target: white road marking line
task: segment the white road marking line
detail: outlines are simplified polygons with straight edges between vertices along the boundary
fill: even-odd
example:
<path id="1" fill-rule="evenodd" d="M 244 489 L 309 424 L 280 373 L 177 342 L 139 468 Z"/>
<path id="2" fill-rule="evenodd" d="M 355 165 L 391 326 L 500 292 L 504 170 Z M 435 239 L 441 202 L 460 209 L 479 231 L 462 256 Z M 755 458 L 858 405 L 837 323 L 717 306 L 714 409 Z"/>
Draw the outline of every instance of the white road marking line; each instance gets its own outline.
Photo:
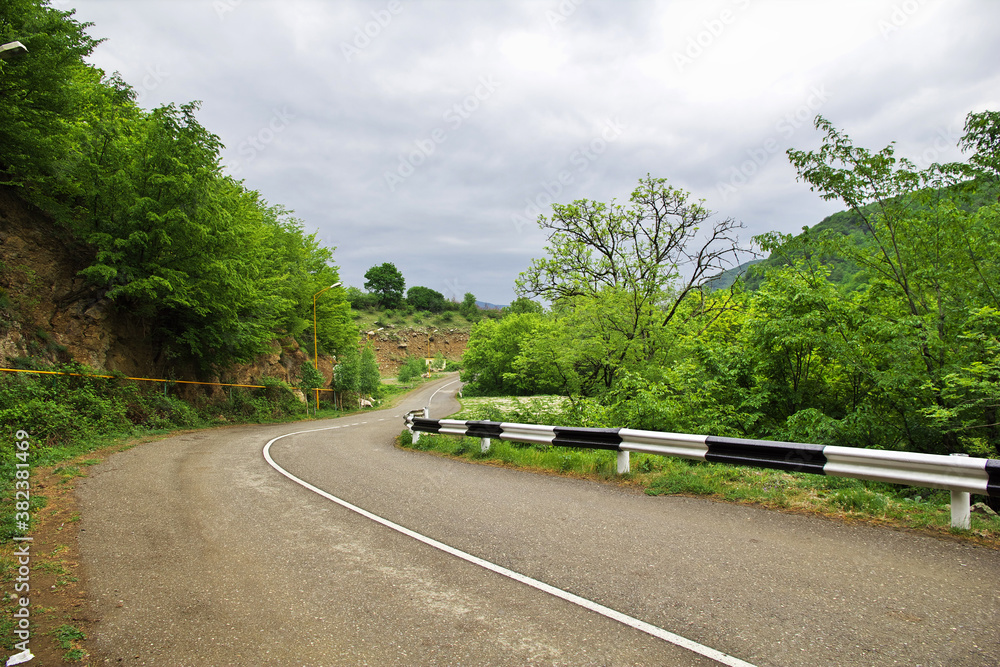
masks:
<path id="1" fill-rule="evenodd" d="M 265 459 L 271 467 L 294 482 L 343 507 L 382 525 L 444 552 L 589 610 L 648 634 L 716 661 L 729 667 L 755 667 L 750 663 L 739 659 L 595 602 L 477 557 L 421 534 L 367 511 L 333 495 L 295 476 L 278 465 L 270 455 L 269 451 L 272 444 L 283 438 L 301 434 L 329 430 L 336 426 L 288 433 L 274 438 L 267 442 L 262 452 Z"/>
<path id="2" fill-rule="evenodd" d="M 451 382 L 441 386 L 434 392 L 428 400 L 427 405 L 429 407 L 434 398 L 437 394 L 439 392 L 445 388 L 454 384 L 460 382 L 460 380 L 455 380 Z"/>

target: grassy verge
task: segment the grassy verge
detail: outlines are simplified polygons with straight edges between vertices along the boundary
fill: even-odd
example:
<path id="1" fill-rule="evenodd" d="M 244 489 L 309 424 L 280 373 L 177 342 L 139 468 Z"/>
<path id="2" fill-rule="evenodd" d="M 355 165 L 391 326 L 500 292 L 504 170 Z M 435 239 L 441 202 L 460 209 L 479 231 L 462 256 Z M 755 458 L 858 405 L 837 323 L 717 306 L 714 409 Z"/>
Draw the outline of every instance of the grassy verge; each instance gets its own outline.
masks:
<path id="1" fill-rule="evenodd" d="M 531 470 L 582 477 L 637 488 L 649 495 L 681 495 L 705 497 L 721 501 L 756 505 L 778 510 L 814 514 L 842 520 L 924 532 L 963 539 L 1000 549 L 1000 516 L 974 511 L 969 531 L 950 528 L 950 495 L 948 491 L 774 470 L 742 467 L 638 453 L 631 453 L 631 472 L 625 476 L 616 474 L 616 454 L 608 451 L 564 448 L 493 440 L 488 453 L 482 453 L 480 439 L 421 433 L 417 445 L 405 430 L 399 438 L 401 446 L 472 461 L 505 465 Z M 563 403 L 558 397 L 526 398 L 463 398 L 463 410 L 452 418 L 553 424 L 561 422 L 542 419 L 557 416 Z M 974 503 L 985 498 L 973 496 Z"/>

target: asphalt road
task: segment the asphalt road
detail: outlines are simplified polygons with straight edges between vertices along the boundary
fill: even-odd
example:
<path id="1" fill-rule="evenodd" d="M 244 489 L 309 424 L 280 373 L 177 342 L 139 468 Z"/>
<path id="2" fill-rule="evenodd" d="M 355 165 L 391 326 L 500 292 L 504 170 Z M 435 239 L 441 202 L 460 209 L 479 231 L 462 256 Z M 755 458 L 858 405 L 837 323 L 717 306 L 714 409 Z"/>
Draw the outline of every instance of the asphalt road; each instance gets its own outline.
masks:
<path id="1" fill-rule="evenodd" d="M 394 409 L 335 420 L 288 425 L 231 427 L 176 436 L 113 455 L 78 485 L 82 517 L 80 547 L 98 627 L 96 642 L 110 664 L 179 666 L 268 665 L 717 665 L 715 661 L 455 557 L 357 514 L 285 477 L 267 463 L 261 452 L 268 440 L 293 431 L 327 429 L 281 438 L 269 450 L 277 466 L 332 495 L 462 551 L 614 609 L 755 665 L 923 665 L 1000 666 L 999 552 L 918 535 L 681 497 L 652 497 L 602 484 L 459 462 L 393 447 L 405 410 L 421 406 L 451 378 L 426 386 Z M 450 414 L 455 383 L 434 396 L 432 416 Z"/>

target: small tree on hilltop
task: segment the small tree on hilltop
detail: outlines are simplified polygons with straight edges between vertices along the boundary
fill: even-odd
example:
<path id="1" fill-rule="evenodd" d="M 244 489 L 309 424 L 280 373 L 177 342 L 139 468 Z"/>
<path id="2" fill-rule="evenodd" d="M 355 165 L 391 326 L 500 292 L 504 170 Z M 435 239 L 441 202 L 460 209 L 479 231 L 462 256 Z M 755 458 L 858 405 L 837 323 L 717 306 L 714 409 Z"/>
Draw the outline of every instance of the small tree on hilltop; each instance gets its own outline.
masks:
<path id="1" fill-rule="evenodd" d="M 372 267 L 364 274 L 366 281 L 364 285 L 366 290 L 379 296 L 379 305 L 384 308 L 397 307 L 403 300 L 405 281 L 403 275 L 392 263 L 387 262 L 378 266 Z"/>
<path id="2" fill-rule="evenodd" d="M 459 308 L 460 313 L 470 321 L 478 321 L 480 318 L 480 313 L 476 302 L 476 298 L 474 294 L 469 292 L 464 295 L 464 298 Z"/>
<path id="3" fill-rule="evenodd" d="M 421 286 L 413 286 L 407 292 L 407 302 L 416 309 L 436 313 L 441 312 L 445 309 L 446 301 L 443 295 L 435 290 Z"/>

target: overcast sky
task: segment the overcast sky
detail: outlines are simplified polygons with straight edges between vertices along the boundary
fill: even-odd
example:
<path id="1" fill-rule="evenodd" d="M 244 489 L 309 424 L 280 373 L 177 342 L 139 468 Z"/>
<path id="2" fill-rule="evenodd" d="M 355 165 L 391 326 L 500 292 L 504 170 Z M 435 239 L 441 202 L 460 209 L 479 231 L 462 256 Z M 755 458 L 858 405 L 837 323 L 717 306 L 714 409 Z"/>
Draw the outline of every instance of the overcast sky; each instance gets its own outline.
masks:
<path id="1" fill-rule="evenodd" d="M 95 23 L 89 34 L 106 39 L 90 60 L 109 74 L 117 71 L 138 90 L 143 107 L 201 100 L 200 122 L 223 140 L 225 165 L 272 204 L 286 205 L 331 248 L 345 284 L 362 287 L 366 269 L 389 260 L 403 272 L 408 286 L 423 285 L 458 299 L 471 290 L 479 299 L 506 305 L 513 297 L 514 280 L 545 247 L 534 219 L 555 201 L 626 199 L 642 176 L 665 177 L 719 214 L 743 221 L 746 238 L 770 230 L 796 232 L 842 207 L 822 200 L 796 179 L 784 153 L 787 148 L 816 149 L 821 139 L 811 120 L 820 113 L 862 145 L 876 150 L 897 141 L 897 152 L 921 165 L 962 157 L 955 147 L 967 112 L 1000 109 L 1000 3 L 989 0 L 630 1 L 576 0 L 375 0 L 52 0 L 57 9 L 76 9 L 76 19 Z"/>

